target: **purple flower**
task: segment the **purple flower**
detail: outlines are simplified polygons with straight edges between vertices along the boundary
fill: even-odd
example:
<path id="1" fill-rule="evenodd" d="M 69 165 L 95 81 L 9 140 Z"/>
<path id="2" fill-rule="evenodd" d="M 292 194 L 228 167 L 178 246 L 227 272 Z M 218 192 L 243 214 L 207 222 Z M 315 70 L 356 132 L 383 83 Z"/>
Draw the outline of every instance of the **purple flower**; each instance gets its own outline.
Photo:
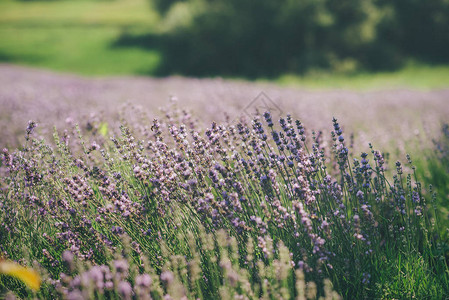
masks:
<path id="1" fill-rule="evenodd" d="M 268 112 L 268 111 L 264 113 L 264 116 L 267 123 L 268 127 L 273 127 L 273 124 L 270 112 Z"/>
<path id="2" fill-rule="evenodd" d="M 172 272 L 168 271 L 164 271 L 160 276 L 161 282 L 162 280 L 165 284 L 169 284 L 174 280 L 174 276 Z"/>
<path id="3" fill-rule="evenodd" d="M 150 275 L 148 274 L 141 274 L 143 275 L 139 275 L 135 278 L 135 282 L 136 286 L 138 286 L 142 288 L 149 288 L 153 282 Z"/>
<path id="4" fill-rule="evenodd" d="M 128 270 L 129 266 L 127 261 L 123 259 L 119 260 L 115 260 L 114 262 L 114 266 L 118 273 L 126 273 Z"/>
<path id="5" fill-rule="evenodd" d="M 132 293 L 132 288 L 129 282 L 125 281 L 121 281 L 118 285 L 118 290 L 120 294 L 123 298 L 124 299 L 131 299 Z"/>
<path id="6" fill-rule="evenodd" d="M 26 131 L 27 135 L 31 135 L 36 127 L 37 127 L 37 123 L 35 121 L 31 120 L 28 123 L 28 125 L 26 129 Z"/>

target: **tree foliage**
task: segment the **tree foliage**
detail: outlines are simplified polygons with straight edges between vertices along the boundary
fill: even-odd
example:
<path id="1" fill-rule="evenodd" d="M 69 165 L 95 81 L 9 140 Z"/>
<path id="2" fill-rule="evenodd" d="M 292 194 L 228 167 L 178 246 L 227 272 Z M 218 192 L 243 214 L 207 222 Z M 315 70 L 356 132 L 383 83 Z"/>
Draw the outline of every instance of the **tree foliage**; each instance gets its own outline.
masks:
<path id="1" fill-rule="evenodd" d="M 166 46 L 164 50 L 168 64 L 165 64 L 166 72 L 187 72 L 191 75 L 209 75 L 216 74 L 254 77 L 261 76 L 275 76 L 286 72 L 301 73 L 316 69 L 329 69 L 339 71 L 390 69 L 400 66 L 406 58 L 413 57 L 441 62 L 449 60 L 448 48 L 449 44 L 449 0 L 399 0 L 394 2 L 383 0 L 219 0 L 172 0 L 168 1 L 152 0 L 154 5 L 164 17 L 165 27 L 163 38 Z"/>

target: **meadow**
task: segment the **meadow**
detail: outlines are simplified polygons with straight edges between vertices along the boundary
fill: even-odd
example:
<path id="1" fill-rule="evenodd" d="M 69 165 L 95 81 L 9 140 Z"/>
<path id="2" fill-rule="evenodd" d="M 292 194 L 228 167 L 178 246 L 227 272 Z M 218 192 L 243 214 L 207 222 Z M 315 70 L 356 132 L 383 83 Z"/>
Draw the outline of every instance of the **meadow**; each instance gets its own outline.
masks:
<path id="1" fill-rule="evenodd" d="M 280 8 L 272 32 L 257 29 L 274 1 L 261 1 L 254 19 L 245 15 L 253 9 L 239 1 L 116 0 L 112 1 L 26 1 L 0 0 L 0 299 L 403 299 L 449 299 L 449 104 L 449 66 L 419 59 L 419 54 L 437 54 L 446 57 L 444 52 L 422 43 L 410 52 L 382 39 L 385 29 L 409 28 L 410 23 L 391 25 L 390 21 L 405 20 L 400 1 L 394 14 L 379 1 L 366 1 L 377 6 L 351 4 L 340 11 L 333 1 L 288 1 L 291 9 Z M 287 67 L 274 70 L 250 50 L 261 44 L 260 53 L 271 54 L 277 51 L 270 43 L 260 44 L 258 39 L 276 38 L 278 30 L 298 19 L 310 20 L 308 30 L 338 35 L 330 44 L 310 43 L 295 51 L 289 64 L 280 54 L 276 65 Z M 434 6 L 415 0 L 413 9 L 439 15 L 427 30 L 445 34 L 445 1 L 436 1 Z M 213 56 L 229 50 L 240 52 L 236 61 L 244 64 L 241 69 Z M 218 31 L 233 42 L 215 45 L 215 52 L 204 46 L 208 35 L 216 36 Z M 381 57 L 391 59 L 382 63 L 403 66 L 374 71 L 355 67 L 374 63 Z M 337 20 L 348 12 L 369 17 L 342 23 Z M 363 35 L 377 29 L 379 40 L 371 40 Z M 372 49 L 389 50 L 365 60 Z M 234 48 L 234 40 L 243 37 L 245 47 Z M 419 42 L 428 39 L 425 29 L 416 37 Z M 428 45 L 445 45 L 444 36 Z M 235 19 L 234 30 L 228 30 L 228 18 Z M 358 48 L 348 60 L 344 50 Z M 214 74 L 203 78 L 188 78 L 196 74 Z M 295 36 L 300 41 L 302 32 L 298 26 Z M 330 62 L 332 69 L 320 68 Z M 305 67 L 307 72 L 291 72 Z"/>
<path id="2" fill-rule="evenodd" d="M 421 92 L 402 90 L 359 92 L 344 91 L 316 92 L 261 83 L 256 84 L 210 79 L 86 78 L 5 65 L 0 68 L 3 86 L 0 97 L 2 108 L 1 201 L 2 209 L 0 234 L 2 257 L 36 270 L 43 281 L 37 292 L 12 277 L 1 275 L 1 293 L 6 297 L 82 299 L 316 299 L 411 298 L 442 299 L 449 295 L 447 223 L 447 199 L 449 136 L 445 122 L 447 90 Z M 262 89 L 272 98 L 270 111 L 261 111 L 264 107 L 253 100 Z M 248 104 L 253 103 L 251 114 L 241 114 Z"/>
<path id="3" fill-rule="evenodd" d="M 164 51 L 158 45 L 141 47 L 141 40 L 135 45 L 120 45 L 119 41 L 124 37 L 163 33 L 168 25 L 148 0 L 131 0 L 97 1 L 88 0 L 76 1 L 30 1 L 2 0 L 0 7 L 0 62 L 4 62 L 88 76 L 125 75 L 158 75 L 158 69 L 163 63 Z M 355 90 L 392 89 L 412 87 L 419 90 L 440 89 L 448 86 L 449 66 L 445 64 L 430 64 L 412 60 L 397 70 L 369 72 L 364 71 L 334 72 L 315 70 L 302 75 L 288 73 L 268 79 L 261 75 L 253 79 L 254 81 L 275 82 L 284 86 L 299 86 L 311 89 L 330 89 L 341 88 Z M 241 81 L 247 81 L 247 78 L 240 76 Z M 233 79 L 240 78 L 234 75 Z"/>
<path id="4" fill-rule="evenodd" d="M 20 64 L 28 65 L 62 71 L 68 71 L 85 75 L 136 74 L 150 72 L 157 66 L 160 54 L 155 51 L 148 51 L 136 48 L 121 49 L 113 47 L 114 41 L 122 34 L 126 32 L 138 32 L 152 30 L 158 22 L 158 15 L 152 11 L 146 0 L 114 1 L 14 1 L 7 0 L 0 2 L 0 38 L 2 42 L 0 46 L 0 60 Z"/>

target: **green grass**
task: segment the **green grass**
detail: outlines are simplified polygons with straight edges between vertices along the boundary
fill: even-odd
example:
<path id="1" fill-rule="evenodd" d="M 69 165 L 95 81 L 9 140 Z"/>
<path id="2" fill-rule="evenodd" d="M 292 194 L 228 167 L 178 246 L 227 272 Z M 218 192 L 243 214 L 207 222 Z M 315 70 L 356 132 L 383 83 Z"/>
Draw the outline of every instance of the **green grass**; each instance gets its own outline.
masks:
<path id="1" fill-rule="evenodd" d="M 431 269 L 426 261 L 419 255 L 410 254 L 406 255 L 393 252 L 389 254 L 388 260 L 383 261 L 379 283 L 375 285 L 382 291 L 382 299 L 430 299 L 429 295 L 437 295 L 443 288 L 436 278 L 432 276 Z"/>
<path id="2" fill-rule="evenodd" d="M 0 3 L 0 24 L 31 25 L 43 26 L 47 25 L 73 25 L 77 26 L 88 25 L 131 26 L 154 26 L 158 20 L 158 15 L 151 8 L 147 0 L 124 0 L 102 1 L 83 0 L 73 1 L 25 1 L 3 0 Z"/>
<path id="3" fill-rule="evenodd" d="M 282 76 L 275 81 L 282 85 L 291 86 L 295 86 L 299 85 L 314 89 L 331 88 L 354 89 L 368 89 L 411 88 L 424 90 L 431 89 L 447 88 L 449 85 L 449 65 L 438 65 L 434 66 L 411 62 L 400 70 L 388 72 L 379 72 L 373 73 L 363 72 L 352 74 L 332 74 L 324 72 L 322 73 L 312 73 L 305 76 L 291 75 Z"/>
<path id="4" fill-rule="evenodd" d="M 158 16 L 151 10 L 146 0 L 86 1 L 44 1 L 20 2 L 7 0 L 0 3 L 0 60 L 8 62 L 51 69 L 61 71 L 67 71 L 85 75 L 116 75 L 149 73 L 157 67 L 161 55 L 155 51 L 147 51 L 141 48 L 121 47 L 113 47 L 114 43 L 120 35 L 126 32 L 146 32 L 154 28 L 158 20 Z"/>
<path id="5" fill-rule="evenodd" d="M 153 70 L 158 64 L 160 57 L 159 53 L 155 51 L 146 51 L 140 48 L 111 48 L 110 45 L 123 30 L 113 27 L 95 27 L 87 29 L 80 27 L 54 28 L 24 28 L 1 26 L 0 31 L 0 38 L 3 42 L 0 46 L 0 57 L 10 62 L 62 71 L 67 71 L 85 75 L 140 74 Z"/>
<path id="6" fill-rule="evenodd" d="M 123 34 L 138 34 L 154 32 L 160 21 L 160 16 L 150 6 L 148 0 L 124 0 L 102 1 L 83 0 L 79 1 L 24 1 L 2 0 L 0 4 L 0 61 L 92 76 L 99 75 L 116 75 L 155 74 L 163 55 L 157 50 L 150 50 L 137 47 L 113 47 L 115 41 Z M 426 89 L 445 88 L 449 86 L 449 66 L 432 66 L 414 63 L 398 71 L 377 73 L 336 74 L 315 72 L 305 76 L 287 75 L 282 76 L 275 81 L 281 85 L 306 87 L 312 89 L 332 88 L 361 89 L 407 88 Z"/>

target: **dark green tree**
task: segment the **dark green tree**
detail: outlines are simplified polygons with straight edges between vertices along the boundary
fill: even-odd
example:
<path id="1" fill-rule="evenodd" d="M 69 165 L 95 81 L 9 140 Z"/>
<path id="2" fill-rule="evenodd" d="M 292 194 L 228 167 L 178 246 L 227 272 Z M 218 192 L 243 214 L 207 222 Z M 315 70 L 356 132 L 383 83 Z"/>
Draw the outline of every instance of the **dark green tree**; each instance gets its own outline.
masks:
<path id="1" fill-rule="evenodd" d="M 395 1 L 377 0 L 176 0 L 166 1 L 151 0 L 169 25 L 161 37 L 164 48 L 165 62 L 161 73 L 185 73 L 196 76 L 215 75 L 257 77 L 263 76 L 268 77 L 277 76 L 284 73 L 303 73 L 313 69 L 323 69 L 339 71 L 389 69 L 397 68 L 409 57 L 435 60 L 440 62 L 449 60 L 449 2 L 445 0 L 399 0 Z"/>

